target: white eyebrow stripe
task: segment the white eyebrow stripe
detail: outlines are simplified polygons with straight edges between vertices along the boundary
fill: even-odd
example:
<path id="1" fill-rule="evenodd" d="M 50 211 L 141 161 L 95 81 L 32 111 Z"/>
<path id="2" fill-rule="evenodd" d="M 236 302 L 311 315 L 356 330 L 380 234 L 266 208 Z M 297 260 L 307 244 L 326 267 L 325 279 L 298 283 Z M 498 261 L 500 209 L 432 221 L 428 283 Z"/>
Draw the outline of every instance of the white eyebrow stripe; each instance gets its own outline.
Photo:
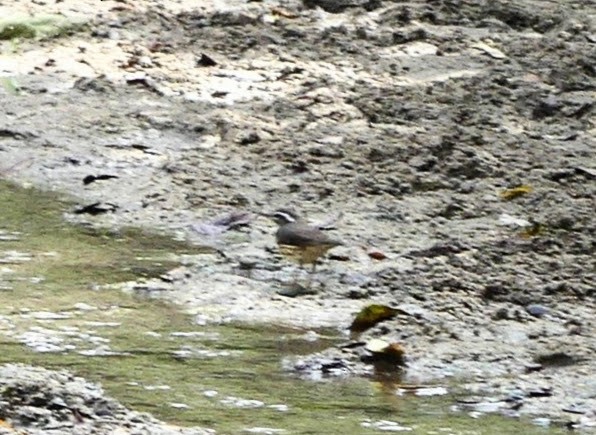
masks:
<path id="1" fill-rule="evenodd" d="M 286 221 L 291 222 L 295 222 L 296 220 L 296 218 L 290 214 L 285 212 L 278 211 L 273 214 L 275 215 L 283 217 Z"/>

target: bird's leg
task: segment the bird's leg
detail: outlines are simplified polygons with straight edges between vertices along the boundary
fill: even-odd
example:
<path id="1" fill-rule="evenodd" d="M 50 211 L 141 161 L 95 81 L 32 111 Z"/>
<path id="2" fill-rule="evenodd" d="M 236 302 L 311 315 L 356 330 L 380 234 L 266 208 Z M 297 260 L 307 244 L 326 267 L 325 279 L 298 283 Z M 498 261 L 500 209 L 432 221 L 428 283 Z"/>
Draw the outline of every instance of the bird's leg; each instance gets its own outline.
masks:
<path id="1" fill-rule="evenodd" d="M 299 286 L 298 282 L 301 273 L 300 273 L 303 268 L 303 262 L 301 259 L 299 262 L 299 268 L 295 269 L 294 274 L 293 286 L 295 287 Z"/>
<path id="2" fill-rule="evenodd" d="M 312 285 L 312 281 L 316 271 L 316 269 L 317 261 L 313 262 L 312 269 L 308 279 L 306 288 L 309 289 L 310 289 Z"/>

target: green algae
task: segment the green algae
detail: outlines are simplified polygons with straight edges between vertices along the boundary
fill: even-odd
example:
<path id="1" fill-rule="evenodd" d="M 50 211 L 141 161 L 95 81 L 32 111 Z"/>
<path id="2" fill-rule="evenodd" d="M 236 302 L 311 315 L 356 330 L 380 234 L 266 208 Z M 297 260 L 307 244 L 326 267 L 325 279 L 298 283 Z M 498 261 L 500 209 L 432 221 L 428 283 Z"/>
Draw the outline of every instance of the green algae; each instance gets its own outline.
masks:
<path id="1" fill-rule="evenodd" d="M 223 325 L 199 326 L 174 306 L 163 301 L 137 296 L 104 285 L 159 276 L 177 265 L 176 254 L 201 255 L 206 249 L 186 246 L 167 237 L 135 229 L 115 231 L 90 229 L 65 224 L 62 213 L 73 207 L 56 195 L 0 183 L 0 231 L 18 233 L 18 239 L 0 241 L 0 259 L 6 252 L 19 251 L 29 259 L 6 264 L 13 272 L 0 274 L 0 281 L 12 288 L 0 293 L 0 316 L 11 328 L 0 329 L 3 351 L 0 355 L 0 363 L 19 362 L 55 369 L 65 368 L 103 385 L 109 394 L 131 408 L 149 412 L 166 421 L 182 425 L 211 427 L 224 434 L 242 433 L 248 427 L 266 427 L 284 429 L 293 434 L 373 434 L 381 431 L 361 425 L 370 421 L 390 420 L 413 429 L 412 433 L 500 434 L 517 432 L 527 434 L 562 433 L 558 428 L 543 429 L 522 421 L 493 416 L 476 419 L 450 411 L 453 397 L 421 398 L 395 395 L 391 386 L 368 379 L 337 379 L 318 382 L 301 380 L 281 370 L 281 359 L 294 355 L 307 354 L 328 346 L 340 339 L 327 331 L 321 331 L 322 338 L 312 343 L 304 337 L 304 331 L 271 326 Z M 33 328 L 51 329 L 75 348 L 45 353 L 34 352 L 20 343 L 20 334 Z M 110 356 L 85 356 L 77 352 L 96 349 L 99 344 L 116 353 Z M 35 312 L 63 313 L 66 318 L 54 320 L 34 317 Z M 239 399 L 252 400 L 239 407 Z M 98 340 L 83 340 L 80 336 L 91 337 Z M 81 309 L 79 303 L 86 303 L 89 308 Z"/>
<path id="2" fill-rule="evenodd" d="M 26 39 L 30 39 L 34 38 L 41 39 L 53 38 L 71 34 L 82 29 L 85 24 L 80 20 L 70 19 L 60 15 L 40 15 L 36 16 L 25 16 L 4 18 L 0 20 L 0 40 Z"/>
<path id="3" fill-rule="evenodd" d="M 0 77 L 0 89 L 3 89 L 7 94 L 15 96 L 15 95 L 19 95 L 20 91 L 20 88 L 18 83 L 15 78 L 7 77 Z"/>

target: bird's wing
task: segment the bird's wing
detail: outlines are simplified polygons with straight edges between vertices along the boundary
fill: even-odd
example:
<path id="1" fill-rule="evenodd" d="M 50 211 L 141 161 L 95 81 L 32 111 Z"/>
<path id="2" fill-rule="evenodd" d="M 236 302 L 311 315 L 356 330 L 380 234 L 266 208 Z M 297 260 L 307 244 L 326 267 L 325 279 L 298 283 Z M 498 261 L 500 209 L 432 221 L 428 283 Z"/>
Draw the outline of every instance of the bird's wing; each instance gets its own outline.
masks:
<path id="1" fill-rule="evenodd" d="M 331 245 L 335 246 L 344 244 L 338 240 L 329 237 L 321 231 L 313 227 L 302 225 L 287 225 L 280 228 L 277 233 L 277 239 L 278 243 L 291 245 L 302 246 L 325 245 Z"/>

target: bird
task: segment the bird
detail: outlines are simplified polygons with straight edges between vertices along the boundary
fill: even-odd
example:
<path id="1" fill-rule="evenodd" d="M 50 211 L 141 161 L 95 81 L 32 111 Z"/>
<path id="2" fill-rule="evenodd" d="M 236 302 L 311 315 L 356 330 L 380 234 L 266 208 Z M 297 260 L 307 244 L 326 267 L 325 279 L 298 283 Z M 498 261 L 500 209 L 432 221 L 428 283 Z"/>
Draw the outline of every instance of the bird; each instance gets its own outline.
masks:
<path id="1" fill-rule="evenodd" d="M 284 256 L 298 262 L 301 267 L 307 264 L 312 264 L 312 273 L 315 273 L 317 261 L 321 258 L 331 249 L 344 244 L 341 241 L 331 238 L 317 227 L 310 225 L 298 215 L 295 211 L 288 209 L 278 209 L 269 216 L 277 223 L 279 227 L 276 233 L 276 240 L 280 253 Z"/>

